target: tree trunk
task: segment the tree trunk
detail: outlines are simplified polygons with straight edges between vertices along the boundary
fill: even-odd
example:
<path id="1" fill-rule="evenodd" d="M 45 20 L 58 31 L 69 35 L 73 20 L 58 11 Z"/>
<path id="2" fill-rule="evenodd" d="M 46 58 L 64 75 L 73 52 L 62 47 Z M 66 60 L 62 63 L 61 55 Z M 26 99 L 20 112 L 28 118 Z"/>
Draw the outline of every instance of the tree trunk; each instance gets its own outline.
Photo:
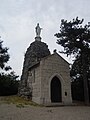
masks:
<path id="1" fill-rule="evenodd" d="M 89 90 L 88 83 L 87 72 L 87 68 L 85 58 L 86 57 L 84 52 L 83 54 L 82 52 L 82 59 L 83 71 L 82 72 L 83 76 L 83 80 L 84 94 L 84 100 L 86 105 L 90 104 L 89 103 Z"/>

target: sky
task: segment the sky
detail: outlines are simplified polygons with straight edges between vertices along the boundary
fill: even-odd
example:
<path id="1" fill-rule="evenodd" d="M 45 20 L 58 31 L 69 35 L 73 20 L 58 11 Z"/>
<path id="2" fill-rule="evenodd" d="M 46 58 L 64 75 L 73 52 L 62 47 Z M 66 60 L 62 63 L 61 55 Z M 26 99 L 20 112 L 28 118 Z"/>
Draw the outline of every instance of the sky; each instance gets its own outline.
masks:
<path id="1" fill-rule="evenodd" d="M 35 41 L 35 28 L 37 23 L 39 23 L 41 28 L 43 28 L 41 33 L 42 41 L 48 44 L 48 47 L 52 54 L 54 49 L 57 49 L 57 52 L 61 51 L 63 48 L 59 46 L 61 45 L 56 44 L 57 39 L 54 35 L 54 34 L 59 32 L 61 18 L 69 21 L 78 16 L 80 20 L 81 19 L 84 18 L 84 21 L 86 25 L 89 21 L 90 23 L 90 0 L 46 0 L 0 0 L 0 32 L 1 40 L 3 40 L 3 46 L 9 48 L 8 52 L 10 55 L 10 59 L 8 63 L 16 73 L 17 75 L 21 76 L 22 72 L 23 65 L 24 59 L 24 55 L 31 42 Z M 70 63 L 71 62 L 71 58 L 69 57 L 68 59 L 65 55 L 59 54 Z"/>

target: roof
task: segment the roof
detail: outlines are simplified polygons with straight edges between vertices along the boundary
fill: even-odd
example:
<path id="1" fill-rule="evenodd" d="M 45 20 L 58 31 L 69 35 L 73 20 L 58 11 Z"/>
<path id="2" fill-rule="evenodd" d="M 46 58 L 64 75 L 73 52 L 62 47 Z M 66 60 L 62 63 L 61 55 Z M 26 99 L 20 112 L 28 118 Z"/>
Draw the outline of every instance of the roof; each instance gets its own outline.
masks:
<path id="1" fill-rule="evenodd" d="M 56 52 L 54 53 L 42 58 L 39 62 L 38 60 L 37 62 L 32 64 L 29 68 L 29 70 L 36 67 L 40 65 L 40 61 L 47 59 L 52 56 L 56 55 L 65 61 L 65 64 L 66 62 L 69 66 L 70 64 L 68 62 L 57 53 Z"/>
<path id="2" fill-rule="evenodd" d="M 60 57 L 62 59 L 68 64 L 70 65 L 67 61 L 56 52 L 54 53 L 42 58 L 41 60 L 46 59 L 47 59 L 52 56 L 56 55 Z"/>
<path id="3" fill-rule="evenodd" d="M 33 69 L 31 68 L 37 67 L 40 63 L 40 61 L 39 61 L 35 63 L 30 66 L 28 70 Z"/>

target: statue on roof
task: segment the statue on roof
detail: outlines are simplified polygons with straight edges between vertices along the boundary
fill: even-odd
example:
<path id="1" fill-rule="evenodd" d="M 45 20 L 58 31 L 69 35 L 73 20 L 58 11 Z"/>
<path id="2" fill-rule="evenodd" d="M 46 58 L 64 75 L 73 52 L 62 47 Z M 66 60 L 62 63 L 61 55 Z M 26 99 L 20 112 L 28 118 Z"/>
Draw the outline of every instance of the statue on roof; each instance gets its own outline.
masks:
<path id="1" fill-rule="evenodd" d="M 35 29 L 36 29 L 36 37 L 40 37 L 41 30 L 42 28 L 41 29 L 38 22 L 37 25 Z"/>

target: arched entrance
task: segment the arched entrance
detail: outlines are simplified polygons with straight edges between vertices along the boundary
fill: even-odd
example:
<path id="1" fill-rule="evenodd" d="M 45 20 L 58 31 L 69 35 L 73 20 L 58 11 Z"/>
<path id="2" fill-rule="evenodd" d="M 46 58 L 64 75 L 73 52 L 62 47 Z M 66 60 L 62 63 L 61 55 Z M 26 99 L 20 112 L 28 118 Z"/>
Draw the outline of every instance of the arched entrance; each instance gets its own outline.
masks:
<path id="1" fill-rule="evenodd" d="M 61 83 L 59 79 L 55 76 L 51 81 L 51 102 L 61 102 L 62 101 L 61 96 Z"/>

